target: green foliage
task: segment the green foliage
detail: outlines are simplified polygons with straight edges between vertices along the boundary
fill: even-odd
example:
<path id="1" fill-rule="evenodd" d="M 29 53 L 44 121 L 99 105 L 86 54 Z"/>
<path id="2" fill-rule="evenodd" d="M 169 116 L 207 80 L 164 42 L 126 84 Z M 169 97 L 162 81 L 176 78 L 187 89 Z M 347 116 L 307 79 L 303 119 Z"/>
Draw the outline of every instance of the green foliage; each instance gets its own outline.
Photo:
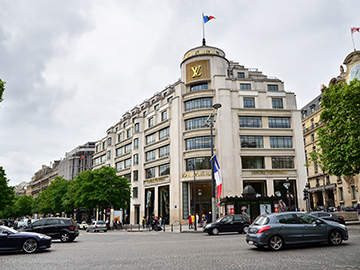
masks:
<path id="1" fill-rule="evenodd" d="M 85 171 L 80 173 L 76 179 L 71 189 L 69 197 L 73 198 L 75 207 L 86 209 L 95 209 L 93 208 L 104 209 L 109 208 L 118 209 L 125 208 L 130 201 L 130 184 L 125 177 L 123 178 L 116 175 L 116 169 L 111 167 L 103 167 L 94 171 Z"/>
<path id="2" fill-rule="evenodd" d="M 15 214 L 17 217 L 26 216 L 32 216 L 34 212 L 33 211 L 33 202 L 34 200 L 32 196 L 30 195 L 17 196 L 14 204 Z"/>
<path id="3" fill-rule="evenodd" d="M 3 100 L 3 94 L 5 90 L 5 83 L 7 82 L 5 82 L 0 79 L 0 104 Z"/>
<path id="4" fill-rule="evenodd" d="M 328 174 L 337 175 L 354 176 L 360 172 L 360 83 L 356 78 L 348 84 L 342 83 L 325 89 L 321 106 L 323 110 L 321 114 L 321 120 L 325 122 L 325 127 L 318 130 L 317 135 L 319 141 L 317 145 L 321 150 L 321 154 L 316 157 L 321 160 L 323 168 Z"/>
<path id="5" fill-rule="evenodd" d="M 5 170 L 0 165 L 0 211 L 4 210 L 8 205 L 11 205 L 15 195 L 14 192 L 13 188 L 8 186 L 8 184 L 9 180 L 6 177 Z"/>

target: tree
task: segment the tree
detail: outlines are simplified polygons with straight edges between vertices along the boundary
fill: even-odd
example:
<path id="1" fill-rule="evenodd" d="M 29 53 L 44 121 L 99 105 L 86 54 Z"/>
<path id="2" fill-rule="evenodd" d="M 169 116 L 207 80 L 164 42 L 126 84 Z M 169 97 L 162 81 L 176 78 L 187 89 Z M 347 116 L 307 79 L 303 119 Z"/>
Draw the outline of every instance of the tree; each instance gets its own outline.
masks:
<path id="1" fill-rule="evenodd" d="M 71 195 L 68 196 L 73 199 L 75 207 L 87 209 L 92 209 L 96 208 L 102 210 L 108 208 L 118 209 L 125 208 L 130 201 L 130 182 L 125 178 L 120 177 L 116 175 L 116 170 L 115 168 L 103 166 L 99 169 L 94 171 L 87 170 L 80 173 L 71 188 Z"/>
<path id="2" fill-rule="evenodd" d="M 11 205 L 15 195 L 13 188 L 13 187 L 8 186 L 8 184 L 9 180 L 6 177 L 5 170 L 0 165 L 0 211 L 4 210 L 7 207 L 5 206 Z"/>
<path id="3" fill-rule="evenodd" d="M 343 175 L 350 177 L 360 173 L 360 96 L 360 83 L 356 78 L 348 84 L 342 83 L 326 88 L 322 98 L 321 106 L 322 110 L 320 118 L 325 124 L 324 128 L 320 128 L 317 132 L 318 138 L 318 145 L 321 150 L 321 162 L 323 163 L 324 169 L 328 174 L 340 176 Z"/>
<path id="4" fill-rule="evenodd" d="M 23 195 L 16 197 L 16 199 L 14 205 L 15 212 L 17 217 L 26 216 L 32 216 L 34 212 L 33 211 L 33 202 L 34 200 L 32 196 L 30 195 Z"/>
<path id="5" fill-rule="evenodd" d="M 5 90 L 5 83 L 7 82 L 5 82 L 0 79 L 0 104 L 3 100 L 3 94 Z"/>

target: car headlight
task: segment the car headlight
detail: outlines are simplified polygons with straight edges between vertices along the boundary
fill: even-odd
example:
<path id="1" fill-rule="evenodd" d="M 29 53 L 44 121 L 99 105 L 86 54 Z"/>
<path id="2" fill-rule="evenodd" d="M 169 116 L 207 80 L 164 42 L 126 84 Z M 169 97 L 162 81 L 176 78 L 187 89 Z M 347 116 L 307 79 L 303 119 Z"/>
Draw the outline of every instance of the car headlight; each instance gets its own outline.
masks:
<path id="1" fill-rule="evenodd" d="M 41 234 L 39 234 L 39 238 L 44 239 L 46 239 L 51 238 L 49 236 Z"/>

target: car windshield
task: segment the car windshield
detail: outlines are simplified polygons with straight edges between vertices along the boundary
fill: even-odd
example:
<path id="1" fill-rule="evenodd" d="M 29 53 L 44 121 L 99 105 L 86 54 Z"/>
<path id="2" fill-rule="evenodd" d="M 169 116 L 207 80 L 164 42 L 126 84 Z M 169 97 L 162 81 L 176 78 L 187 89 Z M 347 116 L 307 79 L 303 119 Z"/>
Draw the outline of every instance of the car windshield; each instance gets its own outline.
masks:
<path id="1" fill-rule="evenodd" d="M 103 221 L 98 221 L 97 224 L 105 224 L 105 222 Z"/>
<path id="2" fill-rule="evenodd" d="M 19 233 L 19 232 L 12 228 L 3 226 L 0 226 L 0 230 L 2 234 L 3 231 L 8 231 L 12 233 Z"/>
<path id="3" fill-rule="evenodd" d="M 264 216 L 261 216 L 261 215 L 257 217 L 253 223 L 253 224 L 258 225 L 265 225 L 269 223 L 269 218 Z"/>

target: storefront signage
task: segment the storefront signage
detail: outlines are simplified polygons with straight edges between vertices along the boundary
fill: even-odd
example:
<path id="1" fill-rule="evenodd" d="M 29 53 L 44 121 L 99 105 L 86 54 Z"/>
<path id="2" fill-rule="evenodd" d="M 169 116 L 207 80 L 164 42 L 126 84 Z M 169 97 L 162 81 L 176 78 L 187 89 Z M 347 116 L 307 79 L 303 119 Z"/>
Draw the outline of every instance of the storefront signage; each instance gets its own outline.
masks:
<path id="1" fill-rule="evenodd" d="M 220 55 L 219 51 L 214 50 L 210 49 L 201 49 L 203 50 L 198 50 L 190 52 L 185 55 L 183 59 L 184 60 L 188 58 L 193 56 L 207 54 L 211 54 Z"/>
<path id="2" fill-rule="evenodd" d="M 251 171 L 251 174 L 254 175 L 271 175 L 286 174 L 288 173 L 287 170 L 260 170 L 256 171 Z"/>
<path id="3" fill-rule="evenodd" d="M 197 171 L 195 172 L 195 176 L 207 176 L 211 176 L 211 170 L 207 170 L 205 171 Z M 194 173 L 192 172 L 185 172 L 187 173 L 183 173 L 182 176 L 183 178 L 187 178 L 192 177 L 194 176 Z"/>
<path id="4" fill-rule="evenodd" d="M 161 178 L 157 178 L 146 180 L 146 184 L 156 183 L 159 182 L 165 181 L 165 178 L 163 177 L 159 177 Z"/>

